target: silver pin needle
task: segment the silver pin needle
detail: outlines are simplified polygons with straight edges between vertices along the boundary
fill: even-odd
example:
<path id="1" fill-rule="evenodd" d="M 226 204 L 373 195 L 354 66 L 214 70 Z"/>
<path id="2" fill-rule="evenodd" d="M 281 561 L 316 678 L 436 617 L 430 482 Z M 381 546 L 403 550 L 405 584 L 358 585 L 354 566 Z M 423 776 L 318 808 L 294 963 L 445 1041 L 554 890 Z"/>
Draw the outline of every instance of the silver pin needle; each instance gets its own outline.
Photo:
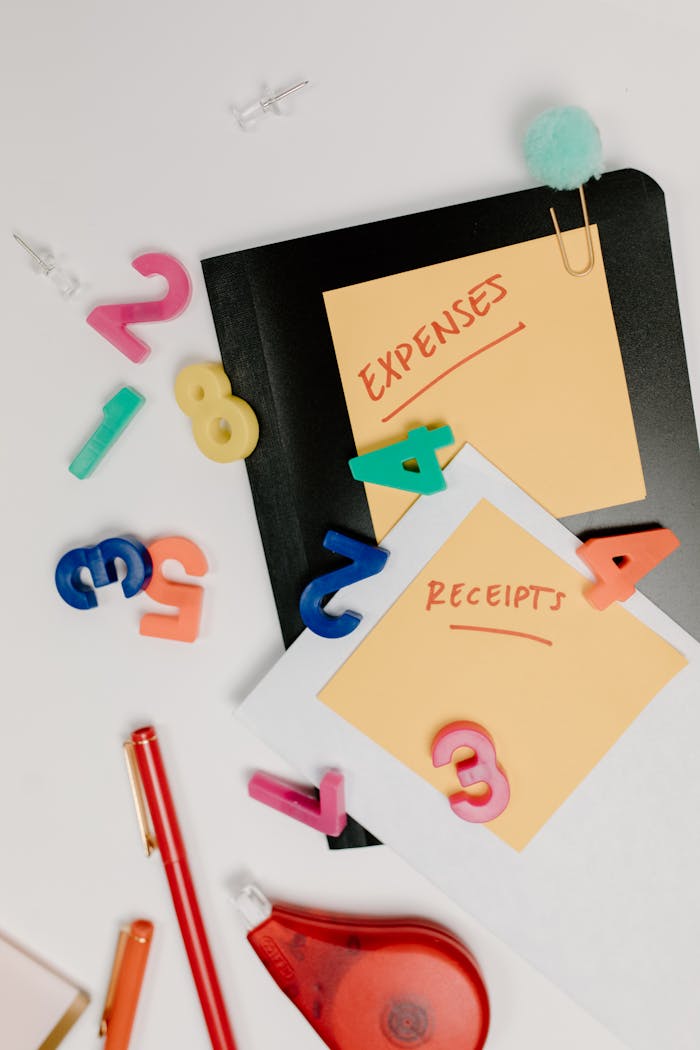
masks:
<path id="1" fill-rule="evenodd" d="M 281 101 L 296 91 L 309 84 L 309 80 L 304 80 L 288 88 L 271 98 L 261 99 L 261 106 L 265 111 L 272 105 Z"/>
<path id="2" fill-rule="evenodd" d="M 50 273 L 54 268 L 54 266 L 49 264 L 17 234 L 13 233 L 14 238 L 36 261 L 41 267 L 45 274 Z"/>
<path id="3" fill-rule="evenodd" d="M 49 252 L 42 254 L 33 248 L 17 233 L 13 233 L 13 238 L 31 257 L 38 265 L 42 274 L 50 279 L 62 296 L 67 298 L 72 296 L 80 289 L 80 282 L 55 261 L 53 255 Z"/>

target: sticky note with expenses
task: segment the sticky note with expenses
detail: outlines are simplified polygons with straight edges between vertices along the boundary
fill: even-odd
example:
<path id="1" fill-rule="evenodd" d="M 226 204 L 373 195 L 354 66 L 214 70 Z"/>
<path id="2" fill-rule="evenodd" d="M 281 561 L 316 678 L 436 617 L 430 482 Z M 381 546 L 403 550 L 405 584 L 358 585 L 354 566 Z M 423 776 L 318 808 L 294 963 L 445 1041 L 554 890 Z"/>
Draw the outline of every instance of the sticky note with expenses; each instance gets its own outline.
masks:
<path id="1" fill-rule="evenodd" d="M 323 293 L 356 447 L 361 455 L 421 424 L 450 424 L 457 444 L 438 453 L 443 466 L 467 440 L 557 518 L 645 498 L 643 474 L 598 233 L 592 228 L 597 264 L 586 278 L 573 278 L 564 271 L 555 237 L 544 237 Z M 412 494 L 366 485 L 367 497 L 378 542 L 416 499 Z"/>

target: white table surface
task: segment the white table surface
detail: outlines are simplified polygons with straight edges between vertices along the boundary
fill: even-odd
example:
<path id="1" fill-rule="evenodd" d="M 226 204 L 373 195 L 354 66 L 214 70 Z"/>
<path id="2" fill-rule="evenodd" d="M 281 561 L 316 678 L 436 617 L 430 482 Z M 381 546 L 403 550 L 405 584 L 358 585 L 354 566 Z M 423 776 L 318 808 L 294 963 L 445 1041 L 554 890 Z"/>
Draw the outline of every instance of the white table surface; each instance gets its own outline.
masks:
<path id="1" fill-rule="evenodd" d="M 173 396 L 174 377 L 185 364 L 219 357 L 198 260 L 214 253 L 531 186 L 519 143 L 528 120 L 548 105 L 574 103 L 587 107 L 601 128 L 608 168 L 637 167 L 653 175 L 666 191 L 683 321 L 696 397 L 699 367 L 700 196 L 697 191 L 698 142 L 691 119 L 698 95 L 697 10 L 690 0 L 591 0 L 586 5 L 547 0 L 480 5 L 461 2 L 336 4 L 314 0 L 243 5 L 239 0 L 124 0 L 118 5 L 75 0 L 4 5 L 0 30 L 2 361 L 0 435 L 3 577 L 0 719 L 0 928 L 58 966 L 92 992 L 94 1002 L 64 1043 L 66 1050 L 93 1049 L 119 923 L 141 915 L 156 922 L 156 937 L 132 1042 L 134 1049 L 209 1047 L 160 862 L 142 856 L 119 744 L 134 726 L 153 721 L 159 731 L 203 909 L 240 1050 L 320 1048 L 316 1034 L 276 988 L 250 950 L 228 897 L 231 885 L 252 876 L 269 895 L 343 911 L 420 913 L 448 925 L 470 945 L 483 967 L 494 1011 L 487 1050 L 619 1050 L 619 1042 L 386 848 L 329 852 L 323 837 L 247 799 L 245 784 L 252 770 L 290 771 L 233 718 L 236 704 L 283 648 L 243 463 L 220 466 L 202 458 Z M 117 586 L 100 590 L 98 610 L 76 613 L 58 599 L 52 573 L 62 552 L 120 534 L 190 536 L 210 559 L 201 638 L 192 646 L 140 637 L 138 618 L 154 608 L 143 595 L 126 602 Z M 193 303 L 180 319 L 139 329 L 153 349 L 146 364 L 135 367 L 84 323 L 93 304 L 149 297 L 152 287 L 131 269 L 130 260 L 145 250 L 167 250 L 183 261 L 194 279 Z M 145 394 L 147 405 L 91 480 L 77 481 L 66 466 L 100 420 L 102 404 L 126 383 Z M 253 100 L 265 83 L 280 88 L 303 77 L 312 80 L 286 119 L 269 116 L 254 134 L 239 131 L 229 108 Z M 80 299 L 67 303 L 29 267 L 11 232 L 54 250 L 86 283 Z"/>

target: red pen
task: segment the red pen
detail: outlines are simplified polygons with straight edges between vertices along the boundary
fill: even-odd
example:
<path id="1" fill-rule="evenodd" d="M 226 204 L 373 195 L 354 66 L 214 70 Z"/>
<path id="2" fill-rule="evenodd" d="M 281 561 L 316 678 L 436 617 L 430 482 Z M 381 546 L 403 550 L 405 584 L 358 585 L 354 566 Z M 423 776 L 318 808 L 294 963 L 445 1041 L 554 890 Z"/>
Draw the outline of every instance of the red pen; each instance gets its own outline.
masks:
<path id="1" fill-rule="evenodd" d="M 197 900 L 155 730 L 149 726 L 134 731 L 124 748 L 140 828 L 147 856 L 156 848 L 160 849 L 178 920 L 212 1045 L 215 1050 L 237 1050 L 227 1014 Z M 155 835 L 148 827 L 146 802 L 154 825 Z"/>

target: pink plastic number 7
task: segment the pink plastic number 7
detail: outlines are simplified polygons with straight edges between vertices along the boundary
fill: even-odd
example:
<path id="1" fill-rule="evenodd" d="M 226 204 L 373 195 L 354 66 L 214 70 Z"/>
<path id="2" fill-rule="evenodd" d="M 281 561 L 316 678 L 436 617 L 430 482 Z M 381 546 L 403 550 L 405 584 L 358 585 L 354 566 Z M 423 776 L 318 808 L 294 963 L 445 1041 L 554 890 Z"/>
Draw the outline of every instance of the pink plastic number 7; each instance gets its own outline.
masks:
<path id="1" fill-rule="evenodd" d="M 338 837 L 347 825 L 347 816 L 345 808 L 344 775 L 338 771 L 332 770 L 325 773 L 319 785 L 319 800 L 281 779 L 259 771 L 252 776 L 248 785 L 249 795 L 256 800 L 331 837 Z"/>
<path id="2" fill-rule="evenodd" d="M 488 789 L 484 795 L 472 795 L 465 791 L 452 794 L 449 799 L 453 812 L 462 819 L 471 822 L 482 823 L 492 820 L 505 810 L 510 798 L 510 789 L 508 779 L 498 762 L 492 740 L 483 728 L 475 723 L 463 721 L 450 723 L 436 735 L 432 748 L 432 758 L 434 767 L 440 767 L 451 763 L 455 752 L 461 747 L 473 750 L 472 756 L 456 763 L 457 778 L 464 789 L 483 782 Z"/>
<path id="3" fill-rule="evenodd" d="M 174 560 L 180 563 L 188 574 L 201 577 L 209 570 L 205 555 L 193 542 L 183 537 L 168 537 L 156 541 L 147 548 L 153 563 L 153 574 L 145 592 L 158 603 L 177 607 L 177 615 L 145 614 L 140 621 L 140 633 L 147 636 L 189 642 L 193 642 L 198 636 L 204 588 L 196 585 L 168 581 L 162 574 L 162 565 L 167 560 Z"/>
<path id="4" fill-rule="evenodd" d="M 131 264 L 143 276 L 159 275 L 165 278 L 168 284 L 168 291 L 164 297 L 157 300 L 98 306 L 87 317 L 87 323 L 111 343 L 132 362 L 141 364 L 150 353 L 150 346 L 127 330 L 127 325 L 135 323 L 163 321 L 176 317 L 186 309 L 191 296 L 191 280 L 185 268 L 173 257 L 163 253 L 148 253 L 137 257 Z"/>

